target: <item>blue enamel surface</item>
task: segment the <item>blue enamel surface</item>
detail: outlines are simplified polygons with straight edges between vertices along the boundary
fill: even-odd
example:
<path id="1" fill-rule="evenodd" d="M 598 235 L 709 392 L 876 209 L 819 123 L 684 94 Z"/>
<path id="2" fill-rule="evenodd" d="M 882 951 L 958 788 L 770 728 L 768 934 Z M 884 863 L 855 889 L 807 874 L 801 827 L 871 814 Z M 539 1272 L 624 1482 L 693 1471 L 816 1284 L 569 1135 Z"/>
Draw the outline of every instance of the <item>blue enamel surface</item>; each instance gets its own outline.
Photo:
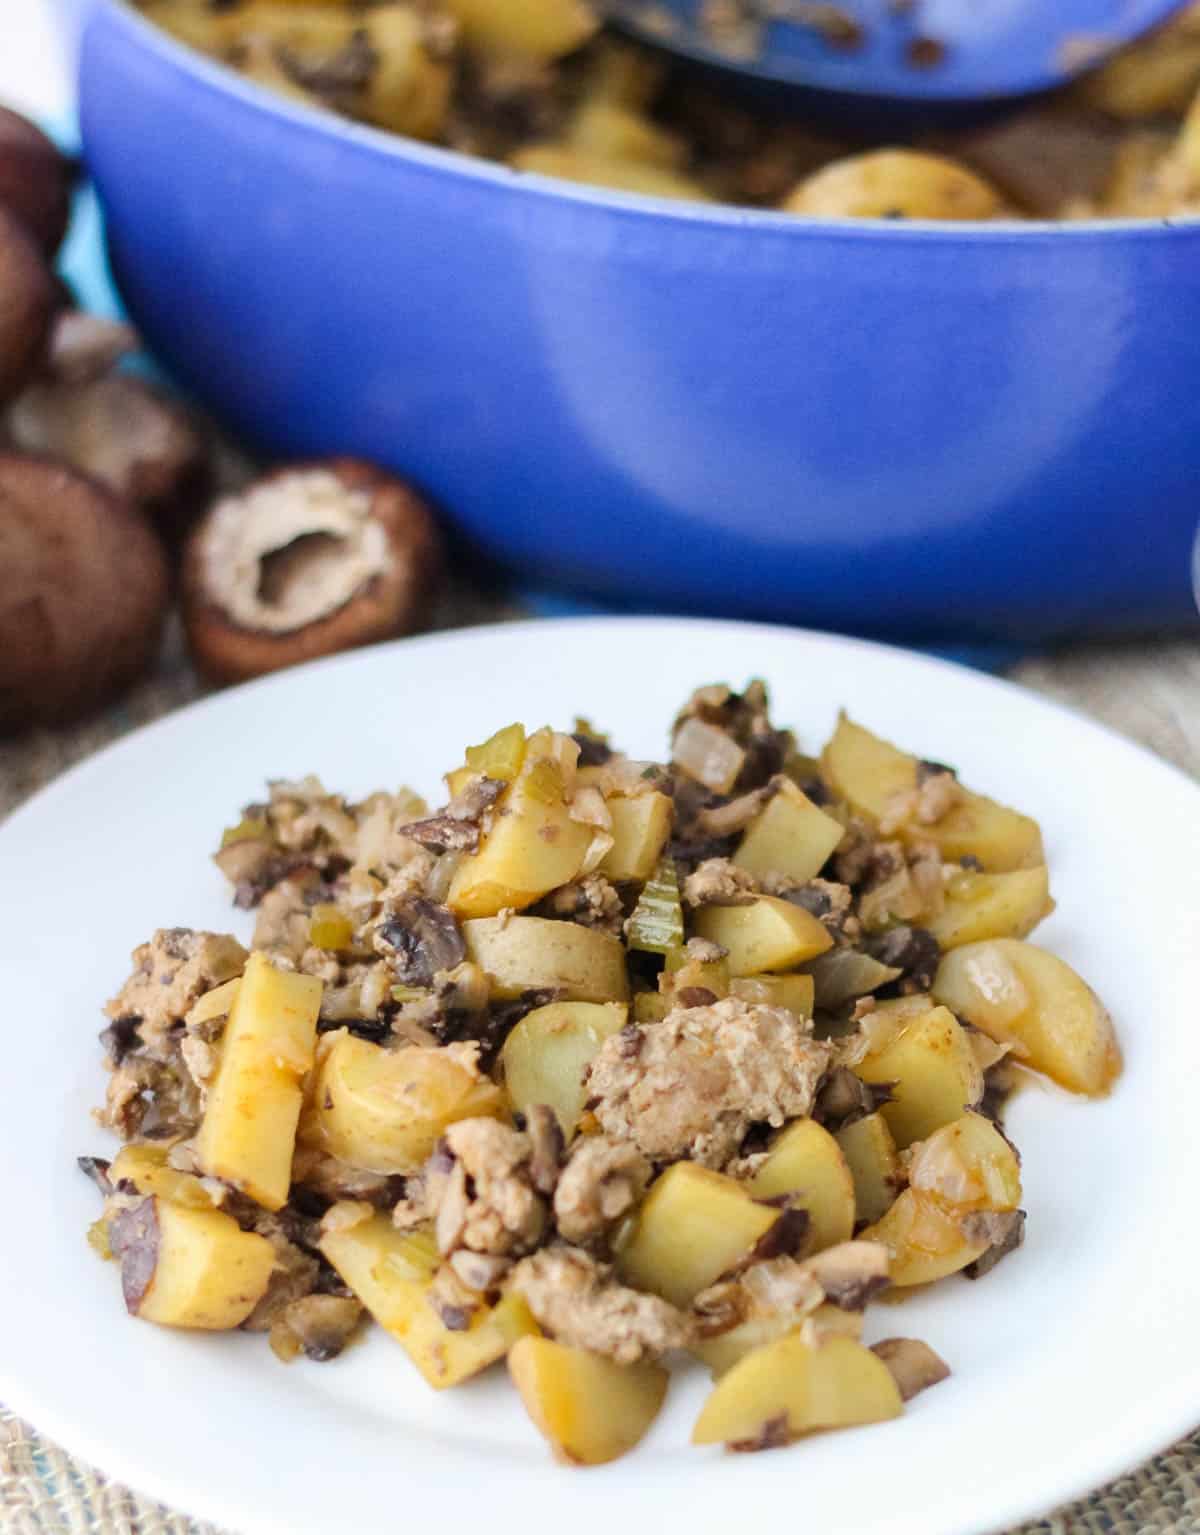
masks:
<path id="1" fill-rule="evenodd" d="M 259 445 L 283 454 L 364 453 L 426 486 L 473 544 L 537 579 L 648 604 L 773 618 L 908 638 L 1043 638 L 1080 630 L 1155 627 L 1193 615 L 1188 559 L 1200 509 L 1200 225 L 1051 228 L 812 223 L 728 209 L 695 209 L 571 188 L 385 137 L 279 103 L 163 39 L 113 0 L 95 0 L 83 48 L 81 110 L 86 153 L 107 213 L 113 264 L 132 312 L 156 352 L 219 416 Z"/>
<path id="2" fill-rule="evenodd" d="M 757 34 L 755 52 L 741 59 L 714 50 L 697 23 L 705 0 L 610 0 L 606 9 L 642 35 L 703 61 L 768 80 L 823 90 L 915 101 L 947 101 L 1017 95 L 1061 85 L 1170 16 L 1182 0 L 919 0 L 900 8 L 891 0 L 836 0 L 836 12 L 859 29 L 853 45 L 833 42 L 821 29 L 784 20 L 771 21 Z M 934 63 L 915 67 L 909 50 L 914 43 L 935 41 L 941 54 Z M 665 10 L 674 18 L 675 30 L 663 36 L 661 16 Z"/>

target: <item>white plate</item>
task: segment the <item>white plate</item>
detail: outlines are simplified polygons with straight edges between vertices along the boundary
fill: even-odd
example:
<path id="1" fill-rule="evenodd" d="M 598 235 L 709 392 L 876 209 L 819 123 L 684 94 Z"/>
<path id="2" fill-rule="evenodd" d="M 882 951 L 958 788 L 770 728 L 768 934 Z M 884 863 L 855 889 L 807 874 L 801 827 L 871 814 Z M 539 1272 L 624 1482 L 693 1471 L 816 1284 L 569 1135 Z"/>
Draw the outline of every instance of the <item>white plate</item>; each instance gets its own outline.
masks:
<path id="1" fill-rule="evenodd" d="M 1193 1309 L 1200 1251 L 1192 1209 L 1200 1134 L 1194 1099 L 1200 1064 L 1195 968 L 1200 892 L 1200 794 L 1192 783 L 1125 741 L 1008 685 L 894 650 L 794 631 L 718 623 L 585 620 L 461 632 L 357 653 L 216 697 L 137 734 L 71 772 L 0 828 L 0 969 L 4 1028 L 6 1233 L 0 1265 L 0 1397 L 105 1471 L 189 1511 L 247 1532 L 497 1531 L 609 1535 L 614 1526 L 716 1535 L 780 1522 L 849 1535 L 957 1535 L 1002 1527 L 1090 1489 L 1190 1430 L 1200 1418 L 1200 1342 Z M 777 716 L 818 744 L 843 703 L 880 732 L 960 768 L 966 780 L 1037 815 L 1045 829 L 1059 910 L 1038 936 L 1093 981 L 1114 1012 L 1126 1053 L 1126 1074 L 1110 1101 L 1086 1105 L 1046 1091 L 1020 1094 L 1009 1119 L 1024 1156 L 1027 1245 L 981 1285 L 955 1280 L 876 1316 L 876 1329 L 925 1336 L 956 1370 L 896 1423 L 818 1438 L 784 1452 L 740 1457 L 689 1449 L 688 1432 L 704 1390 L 700 1372 L 676 1382 L 667 1411 L 639 1452 L 608 1469 L 583 1472 L 556 1467 L 499 1373 L 456 1392 L 435 1396 L 381 1332 L 333 1364 L 277 1364 L 260 1338 L 175 1335 L 125 1318 L 114 1271 L 95 1262 L 82 1238 L 98 1204 L 73 1157 L 107 1149 L 87 1114 L 102 1092 L 97 1009 L 124 979 L 126 953 L 160 924 L 248 930 L 207 857 L 222 824 L 271 777 L 313 772 L 354 795 L 407 781 L 431 795 L 464 746 L 513 718 L 560 724 L 583 712 L 636 754 L 661 754 L 670 713 L 695 682 L 760 674 L 772 685 Z"/>

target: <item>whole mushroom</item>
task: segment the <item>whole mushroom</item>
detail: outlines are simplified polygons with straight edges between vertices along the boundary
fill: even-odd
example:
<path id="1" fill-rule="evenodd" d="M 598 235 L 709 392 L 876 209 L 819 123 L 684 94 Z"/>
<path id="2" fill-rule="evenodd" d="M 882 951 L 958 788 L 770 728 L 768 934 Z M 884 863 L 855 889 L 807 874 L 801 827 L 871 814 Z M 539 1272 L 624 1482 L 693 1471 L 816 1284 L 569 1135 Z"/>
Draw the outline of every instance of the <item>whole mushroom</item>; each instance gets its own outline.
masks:
<path id="1" fill-rule="evenodd" d="M 216 503 L 195 528 L 185 549 L 182 588 L 184 619 L 192 654 L 200 670 L 218 683 L 241 680 L 335 652 L 413 631 L 424 619 L 437 590 L 442 567 L 441 538 L 432 513 L 424 499 L 403 481 L 365 462 L 343 458 L 282 467 Z"/>
<path id="2" fill-rule="evenodd" d="M 22 389 L 38 370 L 44 356 L 51 319 L 58 300 L 58 292 L 41 254 L 31 235 L 16 216 L 0 205 L 0 403 L 7 401 Z"/>
<path id="3" fill-rule="evenodd" d="M 71 191 L 75 177 L 74 167 L 43 132 L 27 119 L 9 109 L 0 107 L 0 203 L 24 224 L 42 250 L 49 256 L 56 251 L 66 231 L 70 212 Z"/>
<path id="4" fill-rule="evenodd" d="M 140 339 L 129 326 L 67 307 L 55 315 L 43 368 L 0 417 L 2 432 L 18 451 L 62 460 L 147 511 L 163 532 L 178 533 L 196 507 L 205 476 L 203 443 L 184 408 L 140 377 L 116 370 L 123 357 L 140 349 Z"/>
<path id="5" fill-rule="evenodd" d="M 143 515 L 111 492 L 60 464 L 5 452 L 0 455 L 0 735 L 36 724 L 63 724 L 88 713 L 138 677 L 150 665 L 158 649 L 168 598 L 167 567 L 160 544 Z"/>

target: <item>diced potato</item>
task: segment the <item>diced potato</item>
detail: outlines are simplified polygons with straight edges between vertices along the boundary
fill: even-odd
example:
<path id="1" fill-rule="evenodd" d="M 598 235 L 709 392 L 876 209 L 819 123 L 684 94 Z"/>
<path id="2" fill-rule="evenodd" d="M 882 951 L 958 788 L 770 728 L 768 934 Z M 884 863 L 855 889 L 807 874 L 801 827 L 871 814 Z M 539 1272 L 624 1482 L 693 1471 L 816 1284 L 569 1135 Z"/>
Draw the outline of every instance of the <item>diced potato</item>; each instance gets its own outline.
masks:
<path id="1" fill-rule="evenodd" d="M 986 939 L 1002 937 L 1024 938 L 1055 908 L 1049 892 L 1048 871 L 1044 864 L 1033 867 L 1000 874 L 990 874 L 967 871 L 954 875 L 946 888 L 944 909 L 923 923 L 945 950 Z"/>
<path id="2" fill-rule="evenodd" d="M 967 167 L 942 156 L 905 149 L 880 149 L 831 161 L 804 179 L 783 204 L 785 211 L 816 217 L 897 217 L 949 221 L 991 219 L 1001 211 L 1001 200 L 994 188 Z"/>
<path id="3" fill-rule="evenodd" d="M 504 919 L 492 918 L 468 920 L 462 927 L 469 958 L 489 975 L 494 997 L 511 1000 L 529 989 L 553 988 L 563 991 L 569 1000 L 600 1002 L 627 1000 L 629 991 L 624 948 L 618 939 L 608 933 L 567 921 L 519 916 Z"/>
<path id="4" fill-rule="evenodd" d="M 995 939 L 958 948 L 943 957 L 934 984 L 934 997 L 993 1039 L 1013 1046 L 1016 1057 L 1072 1091 L 1095 1097 L 1108 1091 L 1120 1073 L 1121 1057 L 1110 1017 L 1097 996 L 1068 964 L 1048 951 L 1018 939 Z"/>
<path id="5" fill-rule="evenodd" d="M 458 21 L 467 48 L 489 53 L 523 55 L 538 59 L 551 60 L 574 50 L 592 36 L 598 25 L 596 13 L 582 0 L 447 0 L 446 8 Z"/>
<path id="6" fill-rule="evenodd" d="M 861 1233 L 861 1240 L 881 1242 L 889 1251 L 889 1278 L 894 1287 L 907 1287 L 929 1283 L 961 1270 L 981 1257 L 989 1245 L 985 1237 L 973 1242 L 964 1234 L 958 1212 L 929 1195 L 910 1188 L 903 1191 L 878 1222 Z"/>
<path id="7" fill-rule="evenodd" d="M 753 1195 L 766 1200 L 785 1194 L 808 1213 L 810 1223 L 802 1255 L 812 1254 L 851 1238 L 855 1221 L 855 1196 L 853 1180 L 848 1165 L 834 1137 L 813 1119 L 799 1119 L 784 1129 L 774 1138 L 765 1159 L 749 1182 Z"/>
<path id="8" fill-rule="evenodd" d="M 889 1084 L 894 1098 L 880 1108 L 899 1147 L 903 1148 L 930 1135 L 939 1127 L 957 1119 L 981 1100 L 984 1081 L 973 1049 L 954 1015 L 946 1007 L 937 1007 L 916 1018 L 900 1022 L 853 1070 L 867 1084 Z"/>
<path id="9" fill-rule="evenodd" d="M 758 1203 L 745 1185 L 724 1175 L 687 1161 L 671 1165 L 654 1183 L 637 1212 L 623 1241 L 619 1245 L 618 1268 L 625 1281 L 640 1289 L 653 1291 L 680 1307 L 686 1307 L 696 1295 L 743 1259 L 779 1217 L 779 1209 Z"/>
<path id="10" fill-rule="evenodd" d="M 123 1295 L 130 1314 L 162 1325 L 219 1331 L 240 1326 L 265 1293 L 276 1260 L 273 1245 L 258 1234 L 243 1232 L 233 1218 L 219 1211 L 185 1207 L 156 1196 L 118 1213 L 109 1224 L 110 1249 L 121 1261 Z"/>
<path id="11" fill-rule="evenodd" d="M 913 1147 L 908 1172 L 911 1188 L 962 1211 L 1010 1211 L 1019 1207 L 1022 1192 L 1019 1162 L 1013 1147 L 990 1120 L 978 1113 L 968 1113 Z"/>
<path id="12" fill-rule="evenodd" d="M 440 1261 L 433 1235 L 427 1231 L 399 1232 L 386 1215 L 379 1215 L 360 1224 L 324 1235 L 320 1250 L 375 1319 L 402 1345 L 427 1382 L 437 1390 L 454 1386 L 504 1357 L 518 1339 L 538 1330 L 521 1295 L 507 1291 L 493 1307 L 481 1302 L 466 1330 L 449 1330 L 429 1302 L 429 1288 Z"/>
<path id="13" fill-rule="evenodd" d="M 599 872 L 614 882 L 645 881 L 652 874 L 670 834 L 673 812 L 671 799 L 666 795 L 656 791 L 630 796 L 614 796 L 606 802 L 612 821 L 613 845 L 599 865 Z"/>
<path id="14" fill-rule="evenodd" d="M 231 1011 L 241 985 L 241 978 L 235 978 L 220 985 L 201 996 L 186 1015 L 186 1022 L 193 1028 L 227 1016 Z"/>
<path id="15" fill-rule="evenodd" d="M 424 20 L 410 4 L 381 4 L 355 19 L 355 26 L 361 26 L 378 62 L 364 86 L 350 100 L 349 109 L 355 116 L 396 133 L 427 140 L 438 138 L 442 130 L 450 100 L 454 77 L 449 65 L 427 46 Z"/>
<path id="16" fill-rule="evenodd" d="M 794 784 L 785 778 L 777 792 L 748 828 L 732 860 L 737 865 L 759 876 L 774 872 L 804 882 L 816 876 L 844 836 L 844 827 L 821 810 Z"/>
<path id="17" fill-rule="evenodd" d="M 904 842 L 933 842 L 947 861 L 956 861 L 967 855 L 976 857 L 989 874 L 1045 864 L 1040 829 L 1035 821 L 978 794 L 964 791 L 965 799 L 933 825 L 914 824 L 902 826 L 897 834 Z M 916 787 L 918 761 L 841 715 L 833 736 L 822 753 L 822 770 L 835 791 L 856 813 L 878 822 L 897 798 Z"/>
<path id="18" fill-rule="evenodd" d="M 529 1416 L 560 1458 L 573 1464 L 592 1465 L 613 1461 L 635 1447 L 655 1420 L 665 1399 L 669 1378 L 667 1371 L 651 1361 L 624 1367 L 606 1358 L 541 1337 L 525 1337 L 512 1346 L 508 1361 L 510 1373 Z"/>
<path id="19" fill-rule="evenodd" d="M 200 1169 L 233 1185 L 270 1210 L 282 1208 L 288 1196 L 296 1131 L 302 1102 L 302 1080 L 312 1067 L 323 982 L 312 976 L 277 970 L 263 953 L 251 954 L 223 1034 L 219 1060 L 195 1146 Z"/>
<path id="20" fill-rule="evenodd" d="M 587 185 L 604 187 L 669 199 L 707 202 L 711 200 L 700 184 L 676 170 L 636 160 L 601 155 L 570 144 L 544 141 L 521 147 L 510 156 L 509 162 L 515 170 L 555 177 Z"/>
<path id="21" fill-rule="evenodd" d="M 749 1354 L 783 1336 L 799 1334 L 811 1347 L 837 1333 L 859 1341 L 863 1332 L 863 1313 L 845 1310 L 829 1304 L 822 1304 L 813 1309 L 751 1318 L 716 1336 L 699 1340 L 689 1345 L 689 1350 L 710 1369 L 714 1377 L 720 1377 Z"/>
<path id="22" fill-rule="evenodd" d="M 569 142 L 578 149 L 605 158 L 636 162 L 670 169 L 679 166 L 687 157 L 687 146 L 679 136 L 662 127 L 641 110 L 599 95 L 592 95 L 583 101 L 571 120 L 568 131 Z"/>
<path id="23" fill-rule="evenodd" d="M 513 1108 L 524 1113 L 537 1103 L 553 1107 L 568 1142 L 576 1132 L 587 1096 L 583 1076 L 605 1039 L 620 1031 L 628 1018 L 628 1007 L 620 1003 L 557 1002 L 532 1010 L 511 1031 L 499 1056 L 506 1090 Z"/>
<path id="24" fill-rule="evenodd" d="M 633 1018 L 638 1023 L 660 1022 L 666 1017 L 671 1005 L 671 996 L 659 992 L 641 991 L 633 996 Z"/>
<path id="25" fill-rule="evenodd" d="M 571 819 L 567 796 L 579 747 L 567 737 L 541 730 L 529 738 L 520 773 L 495 804 L 491 829 L 477 852 L 463 858 L 451 882 L 446 902 L 459 918 L 487 918 L 507 909 L 519 910 L 534 903 L 551 890 L 570 882 L 580 871 L 591 844 L 594 828 Z"/>
<path id="26" fill-rule="evenodd" d="M 709 960 L 699 959 L 691 955 L 685 944 L 666 951 L 664 968 L 659 977 L 660 990 L 672 997 L 685 990 L 699 988 L 708 991 L 719 1000 L 730 995 L 731 982 L 728 963 L 725 957 Z"/>
<path id="27" fill-rule="evenodd" d="M 887 1367 L 868 1349 L 850 1337 L 832 1336 L 815 1349 L 797 1336 L 786 1336 L 749 1354 L 721 1377 L 705 1404 L 691 1436 L 693 1443 L 774 1444 L 811 1432 L 886 1420 L 898 1416 L 902 1409 L 900 1394 Z"/>
<path id="28" fill-rule="evenodd" d="M 473 1072 L 458 1059 L 453 1049 L 409 1047 L 391 1051 L 346 1033 L 333 1040 L 321 1065 L 313 1093 L 315 1119 L 321 1141 L 332 1156 L 355 1167 L 383 1174 L 414 1174 L 422 1166 L 449 1124 L 472 1117 L 505 1117 L 504 1092 L 489 1079 Z"/>
<path id="29" fill-rule="evenodd" d="M 748 976 L 766 972 L 789 970 L 829 949 L 834 941 L 818 919 L 799 906 L 779 898 L 761 896 L 742 906 L 705 906 L 695 914 L 694 927 L 697 934 L 727 948 L 731 973 L 736 976 Z"/>
<path id="30" fill-rule="evenodd" d="M 216 1209 L 215 1201 L 200 1179 L 194 1175 L 177 1170 L 168 1165 L 166 1147 L 141 1143 L 125 1145 L 109 1165 L 108 1176 L 113 1186 L 125 1182 L 132 1184 L 141 1195 L 158 1196 L 173 1203 L 200 1209 Z"/>
<path id="31" fill-rule="evenodd" d="M 854 1185 L 857 1219 L 868 1222 L 876 1222 L 895 1200 L 902 1181 L 895 1141 L 882 1114 L 877 1112 L 853 1122 L 837 1132 L 835 1138 L 850 1170 Z"/>
<path id="32" fill-rule="evenodd" d="M 814 1004 L 814 983 L 811 975 L 790 974 L 774 976 L 770 975 L 735 977 L 730 984 L 730 994 L 748 1003 L 787 1008 L 801 1018 L 811 1018 Z"/>

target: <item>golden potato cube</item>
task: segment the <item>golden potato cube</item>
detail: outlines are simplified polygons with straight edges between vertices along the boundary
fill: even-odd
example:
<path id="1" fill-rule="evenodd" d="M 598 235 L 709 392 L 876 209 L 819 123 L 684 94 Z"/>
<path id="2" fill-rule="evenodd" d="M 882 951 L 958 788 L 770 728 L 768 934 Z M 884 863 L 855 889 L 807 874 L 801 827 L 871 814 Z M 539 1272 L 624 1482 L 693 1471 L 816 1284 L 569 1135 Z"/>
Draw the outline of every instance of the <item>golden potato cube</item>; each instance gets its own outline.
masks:
<path id="1" fill-rule="evenodd" d="M 903 1191 L 880 1220 L 860 1233 L 860 1240 L 881 1242 L 889 1252 L 889 1280 L 894 1287 L 908 1287 L 930 1283 L 961 1270 L 982 1256 L 990 1243 L 984 1238 L 971 1242 L 962 1231 L 959 1212 L 927 1194 L 910 1188 Z"/>
<path id="2" fill-rule="evenodd" d="M 580 871 L 592 841 L 594 828 L 571 819 L 567 795 L 574 770 L 577 744 L 546 730 L 530 736 L 520 772 L 495 804 L 491 828 L 478 851 L 463 858 L 451 882 L 446 902 L 459 918 L 487 918 L 507 909 L 519 910 L 530 905 L 555 888 L 571 881 Z"/>
<path id="3" fill-rule="evenodd" d="M 165 1146 L 134 1142 L 123 1147 L 110 1164 L 107 1175 L 113 1186 L 125 1182 L 132 1184 L 139 1194 L 148 1196 L 155 1195 L 174 1203 L 201 1209 L 216 1209 L 215 1201 L 199 1177 L 172 1168 L 167 1161 L 167 1152 Z"/>
<path id="4" fill-rule="evenodd" d="M 832 160 L 802 180 L 783 204 L 784 211 L 815 217 L 896 217 L 948 221 L 991 219 L 1001 211 L 1001 200 L 995 189 L 966 166 L 943 156 L 906 149 L 880 149 Z"/>
<path id="5" fill-rule="evenodd" d="M 876 1112 L 851 1123 L 836 1133 L 835 1138 L 850 1170 L 854 1185 L 857 1218 L 869 1222 L 876 1222 L 895 1200 L 902 1180 L 895 1142 L 882 1113 Z"/>
<path id="6" fill-rule="evenodd" d="M 624 1366 L 604 1357 L 540 1337 L 524 1337 L 514 1344 L 508 1356 L 509 1372 L 534 1425 L 550 1443 L 557 1457 L 571 1464 L 593 1465 L 611 1462 L 637 1446 L 662 1408 L 669 1381 L 667 1370 L 652 1362 Z"/>
<path id="7" fill-rule="evenodd" d="M 695 1295 L 741 1261 L 779 1217 L 779 1210 L 757 1202 L 744 1183 L 687 1161 L 670 1166 L 654 1183 L 634 1217 L 625 1239 L 619 1244 L 618 1268 L 623 1280 L 637 1288 L 653 1291 L 680 1307 L 687 1307 Z"/>
<path id="8" fill-rule="evenodd" d="M 813 1431 L 851 1426 L 895 1418 L 903 1410 L 900 1394 L 890 1373 L 880 1359 L 852 1337 L 833 1335 L 815 1348 L 796 1335 L 789 1335 L 752 1352 L 721 1377 L 705 1404 L 692 1435 L 692 1443 L 775 1444 Z"/>
<path id="9" fill-rule="evenodd" d="M 834 941 L 818 919 L 800 907 L 780 898 L 761 896 L 742 906 L 705 906 L 696 913 L 693 924 L 696 934 L 727 948 L 731 975 L 750 976 L 765 972 L 789 970 L 829 949 Z"/>
<path id="10" fill-rule="evenodd" d="M 241 977 L 237 977 L 219 985 L 203 995 L 196 1001 L 186 1015 L 186 1022 L 191 1027 L 209 1023 L 218 1018 L 227 1017 L 231 1011 L 241 985 Z"/>
<path id="11" fill-rule="evenodd" d="M 481 1302 L 465 1330 L 448 1330 L 431 1304 L 428 1291 L 441 1259 L 430 1231 L 399 1232 L 386 1215 L 379 1215 L 358 1225 L 325 1234 L 320 1244 L 322 1253 L 379 1324 L 402 1345 L 427 1382 L 437 1390 L 454 1386 L 502 1358 L 517 1339 L 538 1329 L 522 1297 L 515 1292 L 505 1293 L 493 1307 Z"/>
<path id="12" fill-rule="evenodd" d="M 615 796 L 606 801 L 612 820 L 613 845 L 598 866 L 598 872 L 615 882 L 644 881 L 653 873 L 670 834 L 673 815 L 672 802 L 668 796 L 655 791 L 631 796 Z"/>
<path id="13" fill-rule="evenodd" d="M 983 1092 L 983 1075 L 964 1031 L 948 1008 L 938 1007 L 902 1023 L 853 1069 L 867 1084 L 891 1084 L 892 1099 L 879 1109 L 901 1149 L 932 1134 L 935 1129 L 956 1119 L 979 1102 Z"/>
<path id="14" fill-rule="evenodd" d="M 799 1119 L 784 1129 L 773 1139 L 765 1159 L 748 1183 L 751 1191 L 757 1198 L 772 1199 L 785 1194 L 808 1213 L 810 1223 L 801 1255 L 807 1256 L 851 1238 L 855 1221 L 855 1190 L 850 1170 L 835 1138 L 813 1119 Z"/>
<path id="15" fill-rule="evenodd" d="M 633 1018 L 638 1023 L 661 1022 L 667 1015 L 671 1005 L 671 997 L 660 992 L 640 991 L 633 996 Z"/>
<path id="16" fill-rule="evenodd" d="M 249 958 L 222 1037 L 219 1058 L 196 1143 L 197 1161 L 203 1172 L 226 1181 L 269 1209 L 281 1209 L 288 1197 L 296 1132 L 301 1108 L 303 1078 L 312 1068 L 323 983 L 315 977 L 277 970 L 263 953 L 253 953 Z"/>
<path id="17" fill-rule="evenodd" d="M 1067 963 L 1048 951 L 1018 939 L 992 939 L 954 949 L 942 958 L 934 984 L 934 997 L 999 1043 L 1012 1045 L 1017 1058 L 1072 1091 L 1095 1097 L 1107 1092 L 1121 1072 L 1121 1056 L 1111 1018 L 1097 996 Z"/>
<path id="18" fill-rule="evenodd" d="M 232 1217 L 216 1210 L 185 1207 L 157 1197 L 149 1197 L 117 1214 L 109 1223 L 110 1247 L 120 1260 L 125 1301 L 130 1314 L 162 1325 L 205 1330 L 223 1330 L 240 1326 L 265 1293 L 276 1260 L 273 1245 L 258 1234 L 243 1232 Z"/>
<path id="19" fill-rule="evenodd" d="M 1022 1191 L 1019 1160 L 1012 1145 L 989 1118 L 972 1112 L 934 1132 L 928 1139 L 913 1146 L 908 1171 L 909 1187 L 964 1212 L 988 1210 L 1003 1212 L 1018 1208 Z"/>
<path id="20" fill-rule="evenodd" d="M 944 908 L 924 924 L 937 940 L 943 951 L 986 939 L 1003 937 L 1024 938 L 1053 910 L 1055 904 L 1049 893 L 1048 870 L 1044 864 L 1000 874 L 977 873 L 965 870 L 953 876 L 946 888 Z"/>
<path id="21" fill-rule="evenodd" d="M 548 141 L 521 146 L 509 158 L 509 163 L 515 170 L 555 177 L 588 185 L 605 187 L 669 199 L 705 202 L 712 200 L 700 183 L 676 170 L 638 160 L 601 155 L 567 143 Z"/>
<path id="22" fill-rule="evenodd" d="M 801 1018 L 812 1018 L 815 989 L 812 976 L 799 974 L 735 977 L 730 984 L 730 994 L 750 1004 L 787 1008 Z"/>
<path id="23" fill-rule="evenodd" d="M 908 843 L 933 842 L 947 861 L 956 861 L 967 855 L 976 857 L 989 874 L 1045 864 L 1040 830 L 1036 822 L 983 796 L 964 790 L 964 799 L 935 824 L 904 824 L 896 835 Z M 916 788 L 918 761 L 849 720 L 843 713 L 833 736 L 822 753 L 822 770 L 835 791 L 857 813 L 878 822 L 898 797 Z"/>
<path id="24" fill-rule="evenodd" d="M 532 1010 L 513 1027 L 499 1056 L 505 1088 L 513 1108 L 523 1113 L 538 1103 L 553 1108 L 568 1142 L 574 1136 L 588 1096 L 583 1076 L 606 1038 L 618 1032 L 626 1023 L 629 1008 L 621 1003 L 558 1002 Z"/>
<path id="25" fill-rule="evenodd" d="M 596 31 L 598 20 L 595 11 L 582 0 L 447 0 L 446 9 L 458 21 L 465 45 L 470 49 L 488 53 L 524 55 L 541 60 L 555 59 L 579 47 Z"/>
<path id="26" fill-rule="evenodd" d="M 721 1334 L 692 1343 L 688 1349 L 709 1368 L 715 1378 L 724 1374 L 749 1354 L 783 1336 L 798 1334 L 812 1347 L 833 1335 L 842 1335 L 858 1341 L 863 1335 L 863 1313 L 845 1310 L 830 1304 L 821 1304 L 810 1310 L 804 1309 L 751 1318 Z"/>
<path id="27" fill-rule="evenodd" d="M 313 1099 L 318 1136 L 331 1155 L 354 1167 L 378 1173 L 411 1175 L 421 1168 L 448 1125 L 472 1117 L 505 1117 L 506 1109 L 503 1092 L 495 1083 L 468 1068 L 453 1048 L 411 1047 L 391 1051 L 347 1033 L 335 1038 L 319 1069 Z"/>
<path id="28" fill-rule="evenodd" d="M 620 940 L 608 933 L 568 921 L 523 916 L 466 920 L 462 928 L 469 959 L 487 972 L 495 998 L 512 999 L 531 989 L 551 988 L 563 991 L 567 999 L 592 1002 L 625 1001 L 629 994 L 625 952 Z"/>
<path id="29" fill-rule="evenodd" d="M 732 860 L 737 865 L 759 876 L 774 872 L 804 882 L 816 876 L 844 836 L 844 826 L 818 808 L 795 784 L 785 778 L 777 792 L 749 826 Z"/>

